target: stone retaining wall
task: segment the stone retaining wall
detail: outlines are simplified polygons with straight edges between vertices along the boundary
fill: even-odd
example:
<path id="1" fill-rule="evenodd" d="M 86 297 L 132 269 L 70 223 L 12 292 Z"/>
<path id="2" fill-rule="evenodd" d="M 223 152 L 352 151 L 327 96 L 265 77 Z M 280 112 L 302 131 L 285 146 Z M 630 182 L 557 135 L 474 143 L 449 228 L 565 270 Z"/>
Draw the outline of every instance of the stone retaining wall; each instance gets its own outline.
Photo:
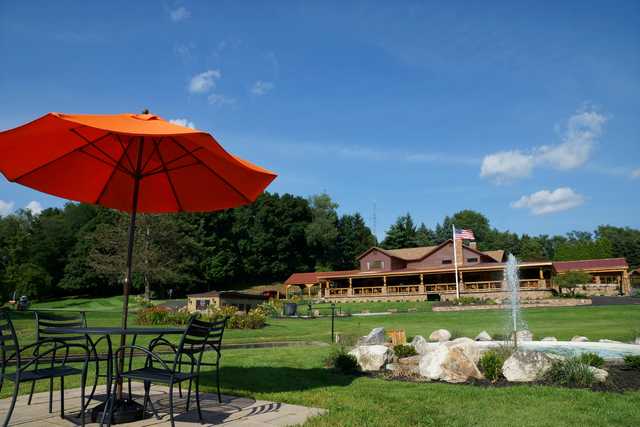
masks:
<path id="1" fill-rule="evenodd" d="M 591 305 L 592 301 L 589 299 L 550 299 L 542 301 L 530 302 L 523 301 L 521 304 L 521 308 L 560 307 L 566 307 Z M 474 305 L 452 306 L 436 306 L 432 307 L 432 311 L 437 312 L 452 312 L 457 311 L 480 310 L 501 309 L 505 309 L 511 306 L 504 304 L 496 304 L 492 305 Z"/>

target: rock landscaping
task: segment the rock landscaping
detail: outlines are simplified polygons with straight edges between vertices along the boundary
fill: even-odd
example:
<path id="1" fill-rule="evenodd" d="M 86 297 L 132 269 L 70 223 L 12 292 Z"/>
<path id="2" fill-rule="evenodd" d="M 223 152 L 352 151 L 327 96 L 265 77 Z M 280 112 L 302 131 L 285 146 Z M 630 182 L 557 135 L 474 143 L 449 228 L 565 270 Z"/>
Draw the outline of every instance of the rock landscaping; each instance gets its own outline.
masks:
<path id="1" fill-rule="evenodd" d="M 348 353 L 356 358 L 360 371 L 373 375 L 381 375 L 388 378 L 412 381 L 441 381 L 451 383 L 466 383 L 480 385 L 490 384 L 500 386 L 523 383 L 534 383 L 573 387 L 590 387 L 594 389 L 640 389 L 640 372 L 635 365 L 624 366 L 611 364 L 603 366 L 604 360 L 593 353 L 568 358 L 551 353 L 522 349 L 515 350 L 507 345 L 487 343 L 492 337 L 484 330 L 474 339 L 463 337 L 451 340 L 452 334 L 443 328 L 432 332 L 428 340 L 421 336 L 415 336 L 409 344 L 397 346 L 398 354 L 394 353 L 391 343 L 386 341 L 384 328 L 375 328 L 366 336 L 360 338 L 357 346 Z M 518 342 L 532 341 L 533 334 L 527 330 L 518 332 Z M 577 342 L 587 342 L 587 337 L 577 336 L 571 340 Z M 542 341 L 557 341 L 556 337 L 544 337 Z M 610 340 L 599 340 L 604 343 L 617 343 Z M 621 370 L 632 374 L 620 375 Z M 417 354 L 411 355 L 414 349 Z"/>

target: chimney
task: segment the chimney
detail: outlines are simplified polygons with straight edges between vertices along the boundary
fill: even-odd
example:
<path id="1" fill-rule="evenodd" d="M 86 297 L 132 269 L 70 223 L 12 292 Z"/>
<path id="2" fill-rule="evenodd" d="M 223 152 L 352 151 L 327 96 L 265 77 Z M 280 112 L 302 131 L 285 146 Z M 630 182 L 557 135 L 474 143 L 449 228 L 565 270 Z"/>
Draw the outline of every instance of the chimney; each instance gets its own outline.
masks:
<path id="1" fill-rule="evenodd" d="M 457 239 L 454 241 L 456 254 L 457 261 L 457 265 L 460 266 L 464 264 L 463 249 L 463 241 Z"/>
<path id="2" fill-rule="evenodd" d="M 475 241 L 471 241 L 473 242 L 470 242 L 468 246 L 472 249 L 477 250 L 477 243 Z"/>

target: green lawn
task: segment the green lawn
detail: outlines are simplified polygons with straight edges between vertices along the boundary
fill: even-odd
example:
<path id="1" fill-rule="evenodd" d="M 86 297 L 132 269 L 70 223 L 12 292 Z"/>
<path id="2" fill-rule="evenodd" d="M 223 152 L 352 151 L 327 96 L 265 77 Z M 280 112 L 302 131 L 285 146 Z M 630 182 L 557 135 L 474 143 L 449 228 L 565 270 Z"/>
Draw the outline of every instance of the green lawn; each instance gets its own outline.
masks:
<path id="1" fill-rule="evenodd" d="M 338 375 L 323 368 L 323 359 L 329 351 L 329 347 L 304 346 L 280 348 L 224 350 L 222 380 L 224 392 L 275 401 L 327 408 L 329 414 L 309 421 L 308 426 L 404 425 L 497 426 L 585 426 L 640 425 L 640 393 L 606 393 L 527 385 L 505 388 L 491 388 L 433 383 L 421 384 L 385 381 L 381 379 Z M 585 335 L 592 339 L 606 338 L 627 341 L 640 329 L 640 306 L 608 306 L 602 307 L 546 308 L 527 309 L 522 312 L 535 336 L 553 335 L 561 339 L 569 339 L 575 335 Z M 427 336 L 433 329 L 446 328 L 462 335 L 474 336 L 483 329 L 495 334 L 502 332 L 506 314 L 499 310 L 436 313 L 425 310 L 428 304 L 422 303 L 418 312 L 366 317 L 336 318 L 336 332 L 354 335 L 366 335 L 373 327 L 404 328 L 409 336 L 419 334 Z M 329 341 L 330 318 L 314 319 L 270 319 L 268 325 L 262 330 L 228 330 L 225 334 L 225 343 L 238 343 L 276 341 Z M 33 309 L 56 308 L 87 310 L 89 325 L 120 325 L 121 298 L 102 299 L 70 299 L 33 305 Z M 32 314 L 15 314 L 21 341 L 25 344 L 34 338 Z M 213 375 L 204 376 L 204 390 L 213 390 Z M 392 308 L 388 305 L 371 305 L 366 309 Z M 394 306 L 402 310 L 416 303 L 406 303 Z M 9 386 L 0 391 L 1 398 L 8 396 Z M 46 390 L 46 382 L 40 382 L 38 390 Z M 71 379 L 70 386 L 77 385 L 78 379 Z"/>
<path id="2" fill-rule="evenodd" d="M 640 392 L 610 393 L 527 385 L 504 388 L 487 388 L 465 385 L 454 385 L 439 383 L 410 383 L 365 377 L 354 377 L 337 374 L 323 368 L 322 363 L 330 348 L 315 347 L 228 350 L 224 352 L 221 374 L 223 392 L 280 402 L 325 408 L 329 410 L 328 414 L 310 420 L 305 426 L 415 426 L 419 425 L 456 426 L 621 426 L 640 425 Z M 214 376 L 207 372 L 203 378 L 203 391 L 214 391 Z M 68 378 L 67 387 L 77 386 L 78 378 Z M 46 382 L 39 382 L 38 391 L 46 391 Z M 0 396 L 7 397 L 10 387 L 4 387 Z"/>
<path id="3" fill-rule="evenodd" d="M 623 341 L 632 340 L 640 331 L 640 305 L 621 305 L 617 306 L 599 306 L 523 309 L 523 315 L 535 337 L 554 336 L 561 340 L 567 340 L 576 335 L 584 335 L 593 340 L 604 338 Z M 381 326 L 387 329 L 404 329 L 408 336 L 422 335 L 426 337 L 435 329 L 444 328 L 461 335 L 475 337 L 481 330 L 486 330 L 491 334 L 503 333 L 507 317 L 503 310 L 490 310 L 455 312 L 433 312 L 423 310 L 427 303 L 423 303 L 422 311 L 409 313 L 403 312 L 380 316 L 357 316 L 336 318 L 335 327 L 336 332 L 351 335 L 365 335 L 375 327 Z M 284 341 L 330 341 L 331 319 L 324 317 L 316 319 L 269 319 L 267 328 L 257 330 L 226 330 L 224 342 L 233 343 Z M 67 299 L 54 303 L 34 304 L 33 309 L 55 308 L 87 310 L 88 325 L 117 326 L 121 324 L 121 297 L 100 299 Z M 32 313 L 16 314 L 15 323 L 23 342 L 31 342 L 35 337 Z M 396 307 L 401 309 L 415 303 L 397 303 Z M 136 323 L 135 313 L 130 313 L 131 325 Z M 359 306 L 359 304 L 345 304 L 345 306 Z"/>

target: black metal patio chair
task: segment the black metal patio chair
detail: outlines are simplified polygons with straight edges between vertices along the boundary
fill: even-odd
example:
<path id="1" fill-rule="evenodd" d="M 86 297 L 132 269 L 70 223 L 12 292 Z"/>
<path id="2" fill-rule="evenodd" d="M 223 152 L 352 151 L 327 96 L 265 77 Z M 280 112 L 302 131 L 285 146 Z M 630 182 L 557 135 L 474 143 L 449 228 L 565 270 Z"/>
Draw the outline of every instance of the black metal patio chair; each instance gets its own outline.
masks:
<path id="1" fill-rule="evenodd" d="M 102 355 L 98 354 L 97 347 L 101 340 L 106 340 L 108 345 L 112 346 L 108 336 L 103 336 L 93 341 L 89 335 L 81 334 L 52 333 L 47 331 L 47 328 L 55 327 L 80 328 L 87 326 L 86 315 L 85 311 L 71 312 L 35 311 L 36 328 L 36 343 L 53 338 L 59 341 L 70 342 L 84 341 L 90 352 L 90 363 L 95 362 L 95 378 L 85 406 L 88 406 L 94 396 L 98 383 L 100 377 L 108 378 L 107 374 L 110 368 L 111 359 L 109 357 L 110 351 Z M 51 378 L 49 388 L 49 413 L 52 412 L 53 380 Z M 35 381 L 33 381 L 31 387 L 28 402 L 29 406 L 31 404 L 35 386 Z M 107 366 L 104 373 L 100 374 L 100 362 L 106 362 Z M 109 389 L 109 384 L 107 384 L 107 392 Z M 53 357 L 57 354 L 54 350 Z M 34 350 L 34 356 L 36 356 L 36 350 Z"/>
<path id="2" fill-rule="evenodd" d="M 114 361 L 125 356 L 123 352 L 134 350 L 142 353 L 146 356 L 145 365 L 141 368 L 128 370 L 124 372 L 120 371 L 120 363 L 115 363 L 116 369 L 116 380 L 113 385 L 113 389 L 109 396 L 108 413 L 108 426 L 111 422 L 116 394 L 116 386 L 119 380 L 139 381 L 144 383 L 144 411 L 149 404 L 153 412 L 156 413 L 150 398 L 150 388 L 153 383 L 166 384 L 169 388 L 169 411 L 171 426 L 175 427 L 173 397 L 174 385 L 187 381 L 195 382 L 195 395 L 198 417 L 202 424 L 203 420 L 200 403 L 199 385 L 203 354 L 211 347 L 217 346 L 217 361 L 220 357 L 219 348 L 227 319 L 215 322 L 206 322 L 198 320 L 192 317 L 177 346 L 170 344 L 175 350 L 175 355 L 172 362 L 164 361 L 161 355 L 141 346 L 131 345 L 120 347 L 114 354 Z M 181 359 L 186 356 L 189 360 L 190 371 L 185 372 L 180 371 Z"/>
<path id="3" fill-rule="evenodd" d="M 3 423 L 3 427 L 7 427 L 12 416 L 21 383 L 48 379 L 52 382 L 56 378 L 60 378 L 60 416 L 64 419 L 64 377 L 81 374 L 80 418 L 82 427 L 85 422 L 85 390 L 87 369 L 89 357 L 89 348 L 85 345 L 67 342 L 53 338 L 47 338 L 26 346 L 20 347 L 16 332 L 8 313 L 0 311 L 0 392 L 5 379 L 14 382 L 14 389 L 11 402 Z M 84 355 L 81 369 L 71 366 L 69 361 L 70 351 L 73 347 L 78 348 L 84 351 Z M 22 355 L 27 350 L 33 350 L 33 357 L 25 360 Z M 59 352 L 65 352 L 61 359 L 54 356 Z M 10 364 L 15 368 L 7 372 Z M 46 367 L 40 367 L 42 363 L 46 363 Z M 44 345 L 48 346 L 45 350 L 41 349 Z"/>
<path id="4" fill-rule="evenodd" d="M 216 362 L 200 362 L 200 367 L 215 367 L 218 403 L 222 403 L 220 388 L 220 381 L 219 368 L 221 356 L 221 347 L 224 330 L 229 317 L 222 318 L 222 320 L 210 323 L 216 327 L 222 327 L 220 333 L 208 341 L 207 346 L 216 353 Z M 151 341 L 149 345 L 149 351 L 155 352 L 156 347 L 168 347 L 176 354 L 178 348 L 164 337 L 160 337 Z M 193 370 L 194 366 L 191 359 L 184 360 L 184 358 L 180 358 L 177 369 L 181 372 L 184 365 Z M 193 379 L 189 380 L 187 395 L 186 409 L 188 412 L 190 405 L 190 401 Z M 179 396 L 182 398 L 182 392 L 181 383 L 178 383 Z M 171 363 L 171 361 L 165 359 L 164 363 Z"/>

